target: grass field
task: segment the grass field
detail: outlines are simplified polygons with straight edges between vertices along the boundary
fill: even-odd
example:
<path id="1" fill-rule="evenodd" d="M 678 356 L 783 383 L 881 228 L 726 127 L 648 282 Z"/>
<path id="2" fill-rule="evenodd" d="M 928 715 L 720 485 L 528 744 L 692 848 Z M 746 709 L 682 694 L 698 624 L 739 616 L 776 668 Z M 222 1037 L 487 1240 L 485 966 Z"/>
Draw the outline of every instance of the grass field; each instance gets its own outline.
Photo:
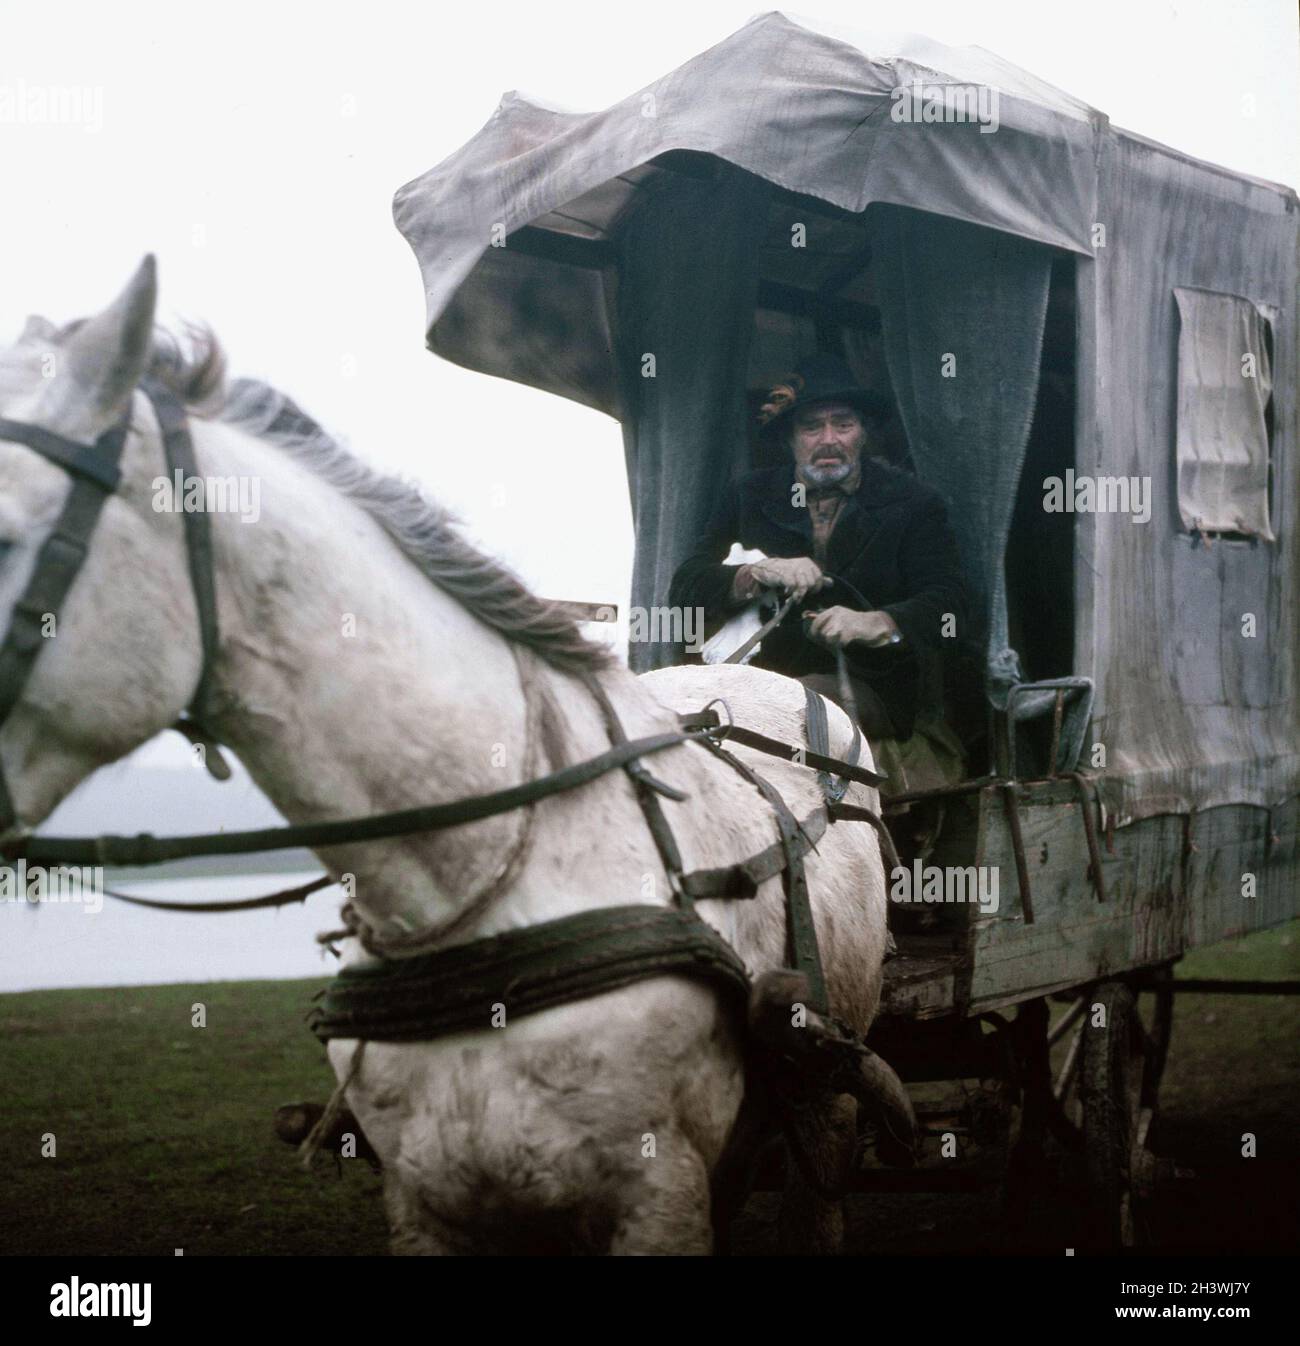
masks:
<path id="1" fill-rule="evenodd" d="M 340 1178 L 331 1159 L 319 1158 L 316 1176 L 301 1171 L 291 1150 L 272 1134 L 273 1109 L 283 1102 L 327 1098 L 333 1081 L 322 1049 L 302 1022 L 320 982 L 302 980 L 35 992 L 0 997 L 4 1090 L 0 1098 L 0 1132 L 11 1160 L 0 1183 L 0 1237 L 7 1252 L 33 1253 L 212 1254 L 374 1254 L 386 1251 L 379 1178 L 362 1162 L 345 1163 Z M 191 1005 L 206 1005 L 207 1028 L 191 1028 Z M 55 1134 L 57 1157 L 41 1158 L 42 1133 Z"/>
<path id="2" fill-rule="evenodd" d="M 386 1251 L 379 1179 L 363 1162 L 318 1159 L 315 1174 L 306 1174 L 271 1130 L 272 1111 L 284 1101 L 327 1098 L 333 1078 L 303 1019 L 319 981 L 292 981 L 34 992 L 0 997 L 0 1134 L 7 1159 L 0 1182 L 0 1244 L 7 1253 L 199 1255 L 290 1254 L 372 1255 Z M 1156 1147 L 1193 1172 L 1161 1200 L 1159 1228 L 1209 1248 L 1294 1250 L 1300 1230 L 1296 1120 L 1300 1112 L 1300 1000 L 1190 995 L 1179 1000 Z M 852 1198 L 850 1225 L 853 1251 L 977 1251 L 997 1247 L 995 1196 Z M 1184 976 L 1276 979 L 1300 976 L 1300 923 L 1191 954 L 1178 968 Z M 771 1251 L 772 1196 L 759 1195 L 737 1236 L 737 1250 Z M 1241 1158 L 1241 1134 L 1257 1136 L 1258 1158 Z M 190 1026 L 194 1003 L 206 1005 L 207 1028 Z M 1068 1200 L 1060 1200 L 1061 1238 L 1068 1238 Z M 40 1154 L 46 1133 L 55 1137 L 56 1157 Z"/>

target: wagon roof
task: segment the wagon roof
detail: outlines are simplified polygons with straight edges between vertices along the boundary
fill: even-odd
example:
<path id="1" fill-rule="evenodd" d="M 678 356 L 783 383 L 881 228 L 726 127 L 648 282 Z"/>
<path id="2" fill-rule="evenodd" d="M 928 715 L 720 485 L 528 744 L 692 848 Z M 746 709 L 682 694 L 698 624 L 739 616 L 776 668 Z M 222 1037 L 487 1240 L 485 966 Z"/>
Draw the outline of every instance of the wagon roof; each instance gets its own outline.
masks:
<path id="1" fill-rule="evenodd" d="M 562 395 L 622 419 L 636 532 L 632 603 L 661 604 L 677 565 L 698 543 L 712 502 L 753 455 L 752 397 L 812 346 L 837 339 L 867 374 L 893 387 L 916 473 L 948 501 L 972 590 L 989 625 L 989 688 L 1019 682 L 1002 571 L 1038 380 L 1041 327 L 1053 269 L 1076 280 L 1076 371 L 1073 461 L 1149 485 L 1152 527 L 1134 527 L 1132 514 L 1101 510 L 1074 520 L 1073 659 L 1049 658 L 1034 676 L 1071 672 L 1095 680 L 1091 743 L 1111 743 L 1107 804 L 1121 820 L 1230 803 L 1271 807 L 1300 788 L 1296 646 L 1300 544 L 1294 476 L 1297 211 L 1294 191 L 1211 166 L 1110 126 L 1106 116 L 989 52 L 889 34 L 855 38 L 767 12 L 657 81 L 601 112 L 568 112 L 511 92 L 468 144 L 396 194 L 395 217 L 419 258 L 427 294 L 429 349 L 459 364 Z M 1275 325 L 1272 531 L 1278 542 L 1196 550 L 1182 527 L 1175 461 L 1179 321 L 1175 294 L 1190 287 L 1247 299 Z M 924 94 L 958 84 L 996 98 L 996 128 L 963 119 L 917 123 L 894 113 L 918 80 Z M 944 396 L 937 352 L 965 345 L 962 397 Z M 1270 614 L 1257 640 L 1206 639 L 1267 608 Z M 648 668 L 677 657 L 665 641 L 632 647 L 633 667 Z M 1052 250 L 1096 265 L 1055 267 Z"/>
<path id="2" fill-rule="evenodd" d="M 950 47 L 915 34 L 855 34 L 774 11 L 766 13 L 650 85 L 602 111 L 573 112 L 509 91 L 482 129 L 454 154 L 396 192 L 393 215 L 422 266 L 430 349 L 460 364 L 546 389 L 617 415 L 620 405 L 599 271 L 616 262 L 618 234 L 634 207 L 674 172 L 715 172 L 725 163 L 746 170 L 829 215 L 857 215 L 873 202 L 890 202 L 965 220 L 1090 257 L 1097 206 L 1099 139 L 1111 133 L 1104 114 L 980 47 Z M 995 100 L 996 131 L 972 122 L 920 124 L 894 119 L 898 91 L 919 81 L 923 90 L 957 86 Z"/>

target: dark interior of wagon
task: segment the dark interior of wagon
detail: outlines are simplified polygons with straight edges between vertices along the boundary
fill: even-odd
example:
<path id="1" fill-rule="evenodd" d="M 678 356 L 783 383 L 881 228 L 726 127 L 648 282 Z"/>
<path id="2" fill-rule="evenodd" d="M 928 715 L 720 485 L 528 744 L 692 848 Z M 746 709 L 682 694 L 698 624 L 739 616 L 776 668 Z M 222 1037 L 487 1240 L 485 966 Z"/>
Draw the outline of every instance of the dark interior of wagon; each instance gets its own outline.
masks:
<path id="1" fill-rule="evenodd" d="M 812 351 L 831 351 L 846 358 L 860 382 L 888 393 L 896 412 L 876 430 L 877 452 L 890 464 L 926 477 L 913 458 L 900 409 L 893 393 L 882 325 L 880 260 L 863 219 L 790 194 L 780 194 L 771 208 L 762 257 L 746 383 L 751 467 L 773 466 L 783 451 L 758 433 L 755 414 L 769 386 Z M 1072 256 L 1052 258 L 1036 397 L 1023 467 L 1014 485 L 1014 509 L 1006 536 L 1007 644 L 1018 653 L 1024 681 L 1064 677 L 1074 673 L 1074 516 L 1043 511 L 1043 481 L 1074 465 L 1075 351 L 1075 265 Z M 990 757 L 981 632 L 976 631 L 950 661 L 944 697 L 945 716 L 965 745 L 971 774 L 980 774 Z M 1022 722 L 1016 728 L 1017 759 L 1022 775 L 1048 770 L 1053 726 L 1050 714 Z M 963 507 L 949 488 L 951 515 Z"/>

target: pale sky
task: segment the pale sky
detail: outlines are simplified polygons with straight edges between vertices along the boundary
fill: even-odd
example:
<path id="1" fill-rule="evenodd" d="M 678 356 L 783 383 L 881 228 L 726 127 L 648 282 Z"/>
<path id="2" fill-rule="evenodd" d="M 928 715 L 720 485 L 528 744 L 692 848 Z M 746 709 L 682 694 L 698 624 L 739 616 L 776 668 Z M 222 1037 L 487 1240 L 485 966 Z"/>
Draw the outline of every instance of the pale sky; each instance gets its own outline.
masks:
<path id="1" fill-rule="evenodd" d="M 576 110 L 600 108 L 643 87 L 760 13 L 749 4 L 697 0 L 622 6 L 564 1 L 470 5 L 229 0 L 219 5 L 78 0 L 52 5 L 0 0 L 0 114 L 5 91 L 50 85 L 92 88 L 102 99 L 102 127 L 7 124 L 0 115 L 0 335 L 16 334 L 28 311 L 68 320 L 107 303 L 146 250 L 159 255 L 163 315 L 206 319 L 226 345 L 235 369 L 280 385 L 367 459 L 417 477 L 465 518 L 475 536 L 547 596 L 627 604 L 632 530 L 618 425 L 604 416 L 542 393 L 457 369 L 423 350 L 423 293 L 415 261 L 390 221 L 392 191 L 460 147 L 490 116 L 503 90 L 517 89 Z M 801 0 L 800 14 L 860 30 L 908 28 L 949 44 L 980 44 L 1106 112 L 1115 123 L 1226 166 L 1295 185 L 1300 179 L 1300 121 L 1295 0 L 1096 0 L 1070 8 L 1034 0 L 915 0 L 904 6 Z M 489 480 L 478 461 L 485 442 L 494 454 Z"/>

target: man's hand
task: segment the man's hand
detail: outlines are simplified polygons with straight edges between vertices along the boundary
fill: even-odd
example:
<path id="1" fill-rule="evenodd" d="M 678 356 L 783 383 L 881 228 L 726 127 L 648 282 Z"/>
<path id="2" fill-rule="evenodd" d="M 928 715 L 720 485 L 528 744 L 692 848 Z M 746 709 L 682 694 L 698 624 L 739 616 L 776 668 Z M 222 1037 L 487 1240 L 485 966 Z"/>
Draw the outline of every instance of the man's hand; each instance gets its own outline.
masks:
<path id="1" fill-rule="evenodd" d="M 750 564 L 749 569 L 751 580 L 760 586 L 778 589 L 800 601 L 810 593 L 814 592 L 828 583 L 816 562 L 809 558 L 767 559 Z"/>
<path id="2" fill-rule="evenodd" d="M 843 648 L 855 642 L 875 647 L 895 643 L 902 636 L 892 618 L 882 611 L 862 612 L 840 606 L 834 606 L 817 613 L 806 631 L 809 638 L 832 649 Z"/>

